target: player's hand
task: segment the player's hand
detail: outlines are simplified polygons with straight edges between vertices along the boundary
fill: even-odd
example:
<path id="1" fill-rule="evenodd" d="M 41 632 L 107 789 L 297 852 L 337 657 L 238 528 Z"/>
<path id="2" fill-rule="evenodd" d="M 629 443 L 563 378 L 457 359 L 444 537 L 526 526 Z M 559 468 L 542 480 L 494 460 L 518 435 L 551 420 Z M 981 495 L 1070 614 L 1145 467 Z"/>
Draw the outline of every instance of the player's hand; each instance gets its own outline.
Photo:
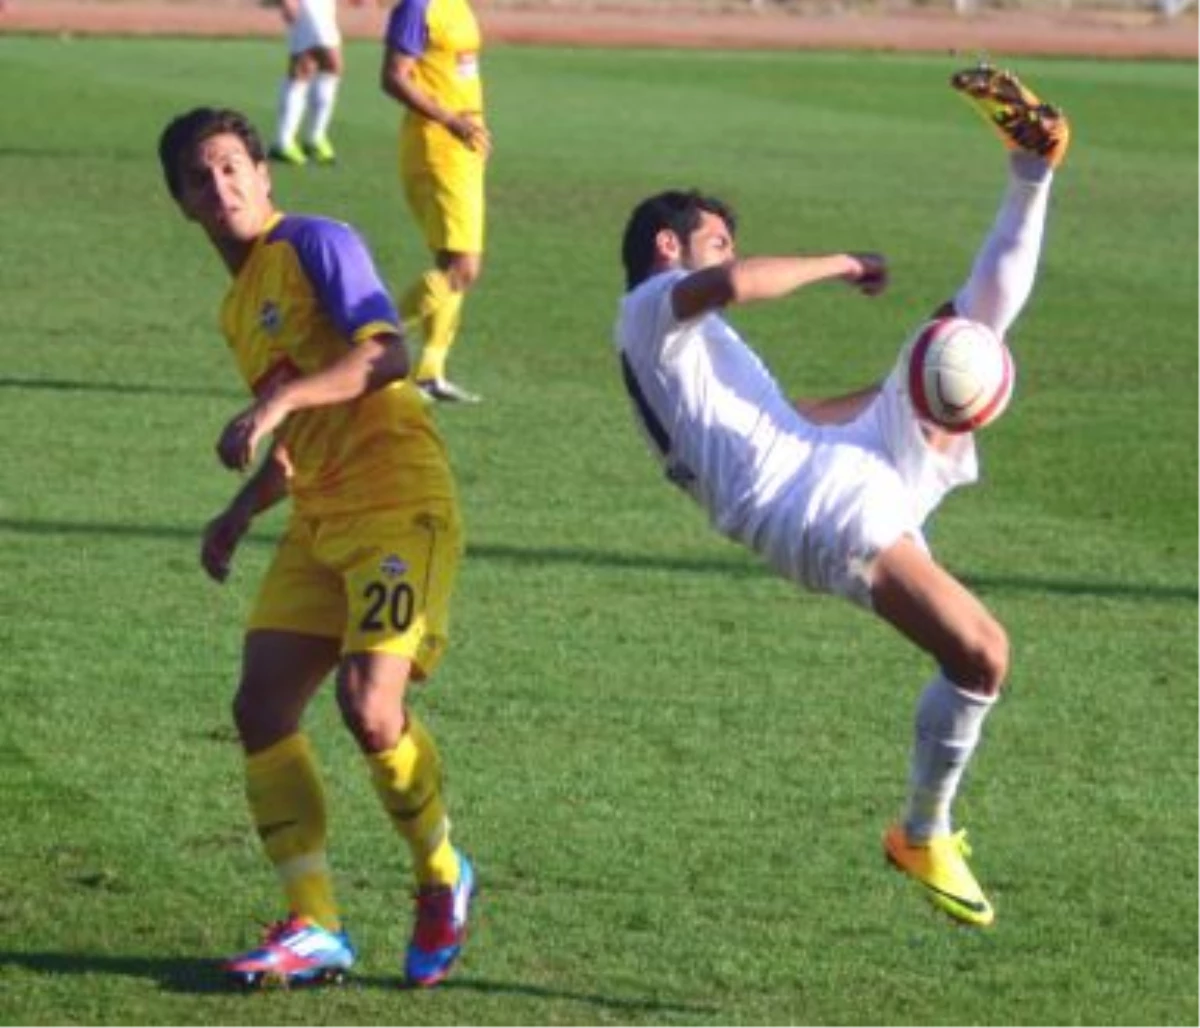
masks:
<path id="1" fill-rule="evenodd" d="M 485 158 L 489 156 L 492 150 L 492 138 L 490 132 L 482 122 L 469 115 L 456 115 L 450 119 L 446 127 L 460 142 L 470 150 L 480 153 Z"/>
<path id="2" fill-rule="evenodd" d="M 236 502 L 207 524 L 203 532 L 200 559 L 203 570 L 216 582 L 224 582 L 228 576 L 232 559 L 237 546 L 249 527 L 252 516 Z"/>
<path id="3" fill-rule="evenodd" d="M 880 294 L 887 288 L 889 279 L 887 261 L 882 254 L 863 252 L 849 255 L 858 267 L 845 277 L 858 291 L 867 296 L 875 296 Z"/>
<path id="4" fill-rule="evenodd" d="M 219 459 L 224 466 L 232 470 L 243 471 L 252 464 L 258 447 L 262 440 L 275 430 L 284 417 L 278 407 L 268 400 L 256 403 L 233 418 L 224 428 L 216 445 L 216 451 Z"/>

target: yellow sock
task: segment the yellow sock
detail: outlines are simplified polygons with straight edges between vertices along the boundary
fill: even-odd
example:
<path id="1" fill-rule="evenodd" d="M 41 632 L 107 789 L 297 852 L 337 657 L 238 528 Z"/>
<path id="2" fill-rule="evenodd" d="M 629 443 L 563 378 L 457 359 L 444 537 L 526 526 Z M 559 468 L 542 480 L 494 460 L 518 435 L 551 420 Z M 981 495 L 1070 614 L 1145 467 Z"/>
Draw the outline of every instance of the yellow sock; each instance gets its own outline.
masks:
<path id="1" fill-rule="evenodd" d="M 430 269 L 409 288 L 402 301 L 400 313 L 406 325 L 417 324 L 423 341 L 421 357 L 414 377 L 419 380 L 444 378 L 446 361 L 459 327 L 464 294 L 453 289 L 445 273 L 437 269 Z"/>
<path id="2" fill-rule="evenodd" d="M 457 857 L 449 841 L 449 826 L 441 794 L 441 760 L 433 740 L 420 722 L 408 713 L 405 731 L 391 750 L 366 755 L 375 788 L 395 827 L 407 841 L 413 856 L 415 874 L 420 885 L 452 885 L 457 882 L 459 867 Z"/>
<path id="3" fill-rule="evenodd" d="M 308 740 L 303 734 L 296 733 L 257 753 L 247 756 L 245 766 L 246 793 L 255 825 L 266 852 L 276 869 L 287 897 L 290 912 L 310 918 L 333 932 L 341 927 L 326 858 L 326 817 L 324 791 Z"/>

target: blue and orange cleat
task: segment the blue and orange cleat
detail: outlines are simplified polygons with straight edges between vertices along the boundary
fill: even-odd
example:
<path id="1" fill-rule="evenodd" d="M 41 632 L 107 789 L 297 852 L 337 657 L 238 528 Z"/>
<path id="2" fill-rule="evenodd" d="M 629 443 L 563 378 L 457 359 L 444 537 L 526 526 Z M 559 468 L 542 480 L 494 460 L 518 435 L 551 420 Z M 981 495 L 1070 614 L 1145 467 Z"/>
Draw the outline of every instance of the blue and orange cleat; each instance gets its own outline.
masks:
<path id="1" fill-rule="evenodd" d="M 457 884 L 450 886 L 421 888 L 416 895 L 416 925 L 407 950 L 405 964 L 405 982 L 410 987 L 428 988 L 436 985 L 447 977 L 460 954 L 467 930 L 469 912 L 476 885 L 472 863 L 456 849 L 460 870 Z"/>
<path id="2" fill-rule="evenodd" d="M 1065 158 L 1070 138 L 1069 120 L 1059 108 L 1042 101 L 1012 73 L 983 63 L 975 67 L 957 72 L 950 79 L 951 87 L 966 99 L 1000 136 L 1007 148 L 1041 156 L 1053 167 L 1058 167 Z"/>
<path id="3" fill-rule="evenodd" d="M 251 989 L 332 983 L 340 985 L 355 961 L 356 954 L 345 932 L 331 932 L 308 918 L 291 916 L 268 927 L 261 946 L 225 962 L 224 970 L 227 977 L 244 988 Z"/>
<path id="4" fill-rule="evenodd" d="M 883 843 L 886 859 L 896 868 L 917 882 L 930 902 L 957 921 L 975 927 L 986 927 L 994 922 L 994 910 L 966 862 L 971 851 L 966 842 L 964 829 L 952 834 L 940 835 L 921 843 L 910 842 L 902 824 L 894 823 L 885 834 Z"/>

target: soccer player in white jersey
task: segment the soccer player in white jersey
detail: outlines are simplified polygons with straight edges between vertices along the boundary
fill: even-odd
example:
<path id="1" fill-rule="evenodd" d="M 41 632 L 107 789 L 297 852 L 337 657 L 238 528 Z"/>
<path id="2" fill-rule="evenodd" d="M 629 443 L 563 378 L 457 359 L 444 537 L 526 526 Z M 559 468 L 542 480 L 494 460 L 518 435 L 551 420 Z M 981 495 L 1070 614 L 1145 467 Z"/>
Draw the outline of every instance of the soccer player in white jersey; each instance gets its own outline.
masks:
<path id="1" fill-rule="evenodd" d="M 337 0 L 280 0 L 281 13 L 287 26 L 289 55 L 286 75 L 281 83 L 275 137 L 267 155 L 273 160 L 294 165 L 335 163 L 336 153 L 329 139 L 329 129 L 344 68 L 341 33 L 337 22 Z"/>
<path id="2" fill-rule="evenodd" d="M 951 435 L 919 421 L 908 398 L 902 361 L 880 385 L 826 400 L 788 402 L 767 369 L 720 313 L 726 306 L 781 297 L 820 280 L 843 280 L 870 297 L 887 287 L 887 261 L 874 253 L 737 258 L 734 214 L 720 201 L 692 192 L 665 192 L 644 200 L 632 213 L 622 243 L 628 290 L 621 304 L 615 334 L 623 376 L 638 419 L 668 478 L 702 505 L 717 530 L 755 550 L 778 573 L 811 590 L 840 595 L 872 611 L 933 657 L 938 668 L 917 701 L 907 808 L 883 836 L 884 851 L 891 863 L 918 882 L 933 903 L 961 922 L 984 927 L 994 920 L 994 910 L 966 862 L 965 834 L 951 825 L 951 801 L 1007 674 L 1009 644 L 1005 631 L 979 599 L 932 558 L 922 533 L 923 522 L 948 491 L 978 478 L 975 442 L 971 434 Z M 996 128 L 1010 153 L 1009 182 L 994 224 L 959 292 L 938 311 L 983 322 L 1003 338 L 1033 289 L 1052 178 L 1066 152 L 1070 130 L 1064 114 L 1041 101 L 1009 73 L 982 66 L 955 74 L 950 82 Z"/>

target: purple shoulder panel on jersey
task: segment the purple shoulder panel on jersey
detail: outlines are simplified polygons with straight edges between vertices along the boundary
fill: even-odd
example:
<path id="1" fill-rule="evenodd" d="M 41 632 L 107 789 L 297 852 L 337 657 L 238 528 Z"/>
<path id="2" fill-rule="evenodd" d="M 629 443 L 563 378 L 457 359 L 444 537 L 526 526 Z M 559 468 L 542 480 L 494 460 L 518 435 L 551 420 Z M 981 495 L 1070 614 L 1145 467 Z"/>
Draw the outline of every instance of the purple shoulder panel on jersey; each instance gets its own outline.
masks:
<path id="1" fill-rule="evenodd" d="M 427 15 L 431 0 L 400 0 L 393 9 L 389 17 L 385 37 L 385 46 L 389 49 L 414 57 L 422 57 L 429 45 L 429 33 Z"/>
<path id="2" fill-rule="evenodd" d="M 367 248 L 355 230 L 343 223 L 319 217 L 287 215 L 273 228 L 268 237 L 270 242 L 286 242 L 293 248 L 322 308 L 345 338 L 351 342 L 357 330 L 371 323 L 380 322 L 399 326 L 399 320 L 394 304 L 380 278 Z"/>

